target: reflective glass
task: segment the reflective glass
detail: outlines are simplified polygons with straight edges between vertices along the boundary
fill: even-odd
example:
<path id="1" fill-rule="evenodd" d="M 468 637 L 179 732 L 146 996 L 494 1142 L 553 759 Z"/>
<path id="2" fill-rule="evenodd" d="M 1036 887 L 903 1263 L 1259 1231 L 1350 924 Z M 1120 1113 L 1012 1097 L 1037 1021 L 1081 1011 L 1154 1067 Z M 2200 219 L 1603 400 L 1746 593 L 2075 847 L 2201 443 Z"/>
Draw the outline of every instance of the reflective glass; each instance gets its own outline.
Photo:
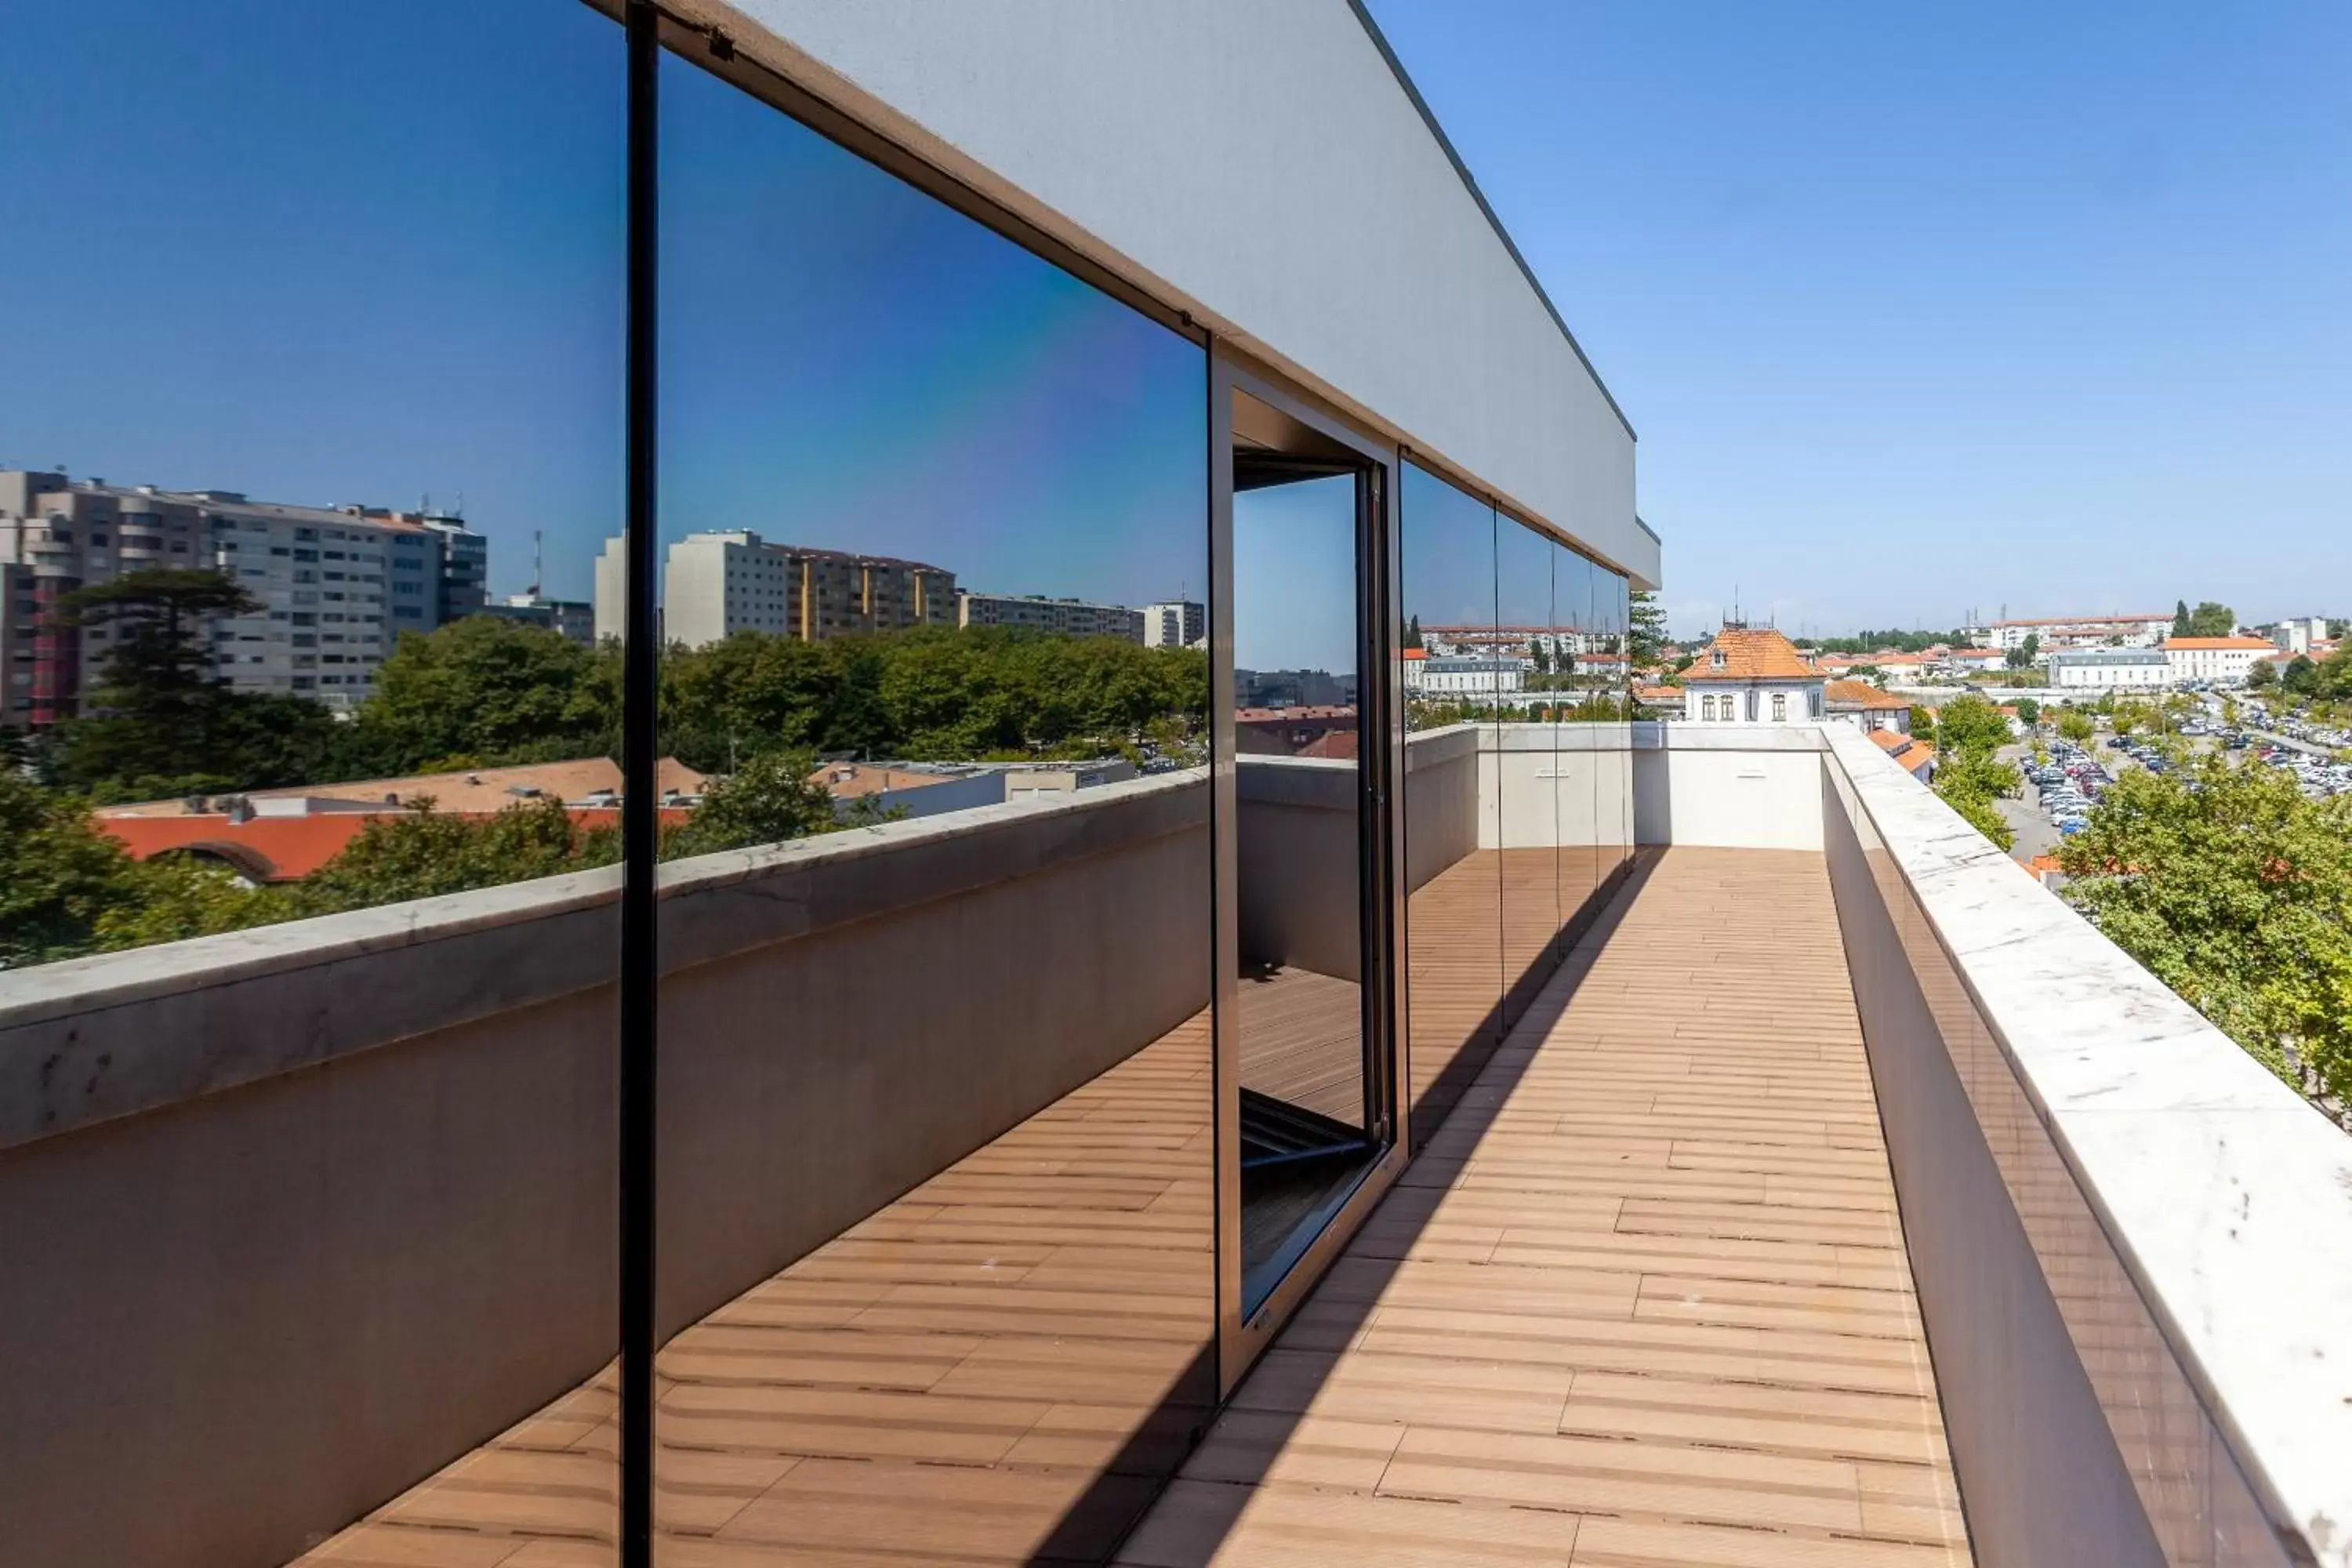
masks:
<path id="1" fill-rule="evenodd" d="M 1408 731 L 1404 781 L 1409 1015 L 1406 1042 L 1413 1136 L 1418 1142 L 1429 1139 L 1491 1054 L 1502 1029 L 1501 885 L 1493 742 L 1497 732 L 1494 510 L 1418 468 L 1405 467 L 1402 484 L 1402 594 Z"/>
<path id="2" fill-rule="evenodd" d="M 578 0 L 383 5 L 79 2 L 9 9 L 10 110 L 0 170 L 19 229 L 0 253 L 7 329 L 0 426 L 0 969 L 83 956 L 47 977 L 51 1018 L 79 1042 L 109 1113 L 0 1150 L 0 1402 L 16 1441 L 0 1472 L 0 1557 L 14 1563 L 489 1563 L 551 1549 L 583 1565 L 614 1560 L 615 1480 L 609 1429 L 615 1241 L 617 647 L 594 646 L 589 563 L 621 513 L 624 50 L 618 26 Z"/>
<path id="3" fill-rule="evenodd" d="M 1554 751 L 1551 769 L 1559 847 L 1555 863 L 1557 892 L 1564 941 L 1571 941 L 1595 882 L 1591 757 L 1579 722 L 1584 679 L 1581 654 L 1591 632 L 1589 582 L 1582 559 L 1559 545 L 1548 543 L 1553 581 L 1554 625 L 1538 654 L 1542 698 L 1539 710 L 1551 724 Z"/>
<path id="4" fill-rule="evenodd" d="M 1556 639 L 1553 582 L 1556 549 L 1548 538 L 1505 516 L 1496 517 L 1497 629 L 1494 645 L 1498 687 L 1497 769 L 1503 956 L 1505 968 L 1507 1026 L 1517 1022 L 1556 966 L 1560 951 L 1559 761 L 1551 647 Z"/>
<path id="5" fill-rule="evenodd" d="M 662 65 L 660 475 L 667 843 L 660 1093 L 657 1558 L 683 1563 L 938 1560 L 1010 1563 L 1098 1562 L 1187 1449 L 1215 1395 L 1206 620 L 1205 352 L 686 58 Z"/>
<path id="6" fill-rule="evenodd" d="M 1368 1103 L 1364 1027 L 1360 711 L 1359 508 L 1363 479 L 1350 472 L 1296 479 L 1237 452 L 1234 524 L 1234 721 L 1237 803 L 1239 1019 L 1243 1275 L 1252 1301 L 1279 1279 L 1360 1173 L 1376 1108 Z"/>

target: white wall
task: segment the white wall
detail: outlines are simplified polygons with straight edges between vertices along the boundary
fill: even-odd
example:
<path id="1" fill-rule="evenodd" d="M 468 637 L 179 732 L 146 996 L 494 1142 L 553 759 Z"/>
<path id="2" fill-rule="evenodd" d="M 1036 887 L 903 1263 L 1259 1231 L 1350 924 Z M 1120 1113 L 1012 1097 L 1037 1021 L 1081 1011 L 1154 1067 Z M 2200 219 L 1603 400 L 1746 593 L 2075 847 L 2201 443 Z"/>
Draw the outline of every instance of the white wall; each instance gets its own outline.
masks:
<path id="1" fill-rule="evenodd" d="M 744 52 L 910 148 L 1047 232 L 1417 448 L 1447 460 L 1647 584 L 1658 580 L 1659 547 L 1634 521 L 1634 440 L 1347 0 L 741 0 L 732 7 L 695 0 L 681 9 L 723 20 Z"/>
<path id="2" fill-rule="evenodd" d="M 1721 726 L 1694 728 L 1678 725 L 1638 725 L 1633 773 L 1637 843 L 1643 844 L 1820 850 L 1822 847 L 1822 726 Z"/>

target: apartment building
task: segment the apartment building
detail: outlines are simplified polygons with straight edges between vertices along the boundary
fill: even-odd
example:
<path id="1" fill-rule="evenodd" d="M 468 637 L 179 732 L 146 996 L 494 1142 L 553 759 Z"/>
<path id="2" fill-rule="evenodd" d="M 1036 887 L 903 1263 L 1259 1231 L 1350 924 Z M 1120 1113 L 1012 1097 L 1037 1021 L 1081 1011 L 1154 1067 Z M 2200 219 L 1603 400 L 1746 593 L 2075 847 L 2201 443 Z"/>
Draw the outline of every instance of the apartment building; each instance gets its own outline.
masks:
<path id="1" fill-rule="evenodd" d="M 592 646 L 596 639 L 594 608 L 592 603 L 554 599 L 530 594 L 519 594 L 482 605 L 476 613 L 555 631 L 575 642 Z"/>
<path id="2" fill-rule="evenodd" d="M 242 493 L 220 489 L 178 491 L 33 470 L 0 470 L 0 563 L 10 568 L 10 591 L 0 597 L 0 644 L 8 649 L 5 721 L 37 727 L 78 714 L 113 635 L 105 626 L 64 632 L 44 626 L 64 595 L 144 567 L 216 568 L 261 603 L 249 616 L 219 618 L 207 629 L 216 672 L 233 689 L 307 695 L 334 707 L 351 707 L 373 691 L 375 672 L 403 630 L 425 631 L 481 606 L 488 542 L 457 518 L 358 507 L 321 508 L 256 500 Z"/>
<path id="3" fill-rule="evenodd" d="M 2173 616 L 2162 612 L 2150 614 L 2071 616 L 2001 620 L 1967 629 L 1971 641 L 1979 646 L 2007 650 L 2022 647 L 2029 636 L 2037 637 L 2042 648 L 2090 646 L 2155 647 L 2171 633 Z"/>
<path id="4" fill-rule="evenodd" d="M 1144 607 L 1143 643 L 1148 647 L 1197 647 L 1206 642 L 1207 607 L 1201 602 L 1181 600 L 1154 603 Z"/>
<path id="5" fill-rule="evenodd" d="M 1150 618 L 1145 611 L 1115 605 L 1091 603 L 1074 598 L 982 594 L 958 590 L 955 595 L 955 624 L 961 627 L 992 626 L 1024 627 L 1070 636 L 1109 637 L 1143 643 Z"/>
<path id="6" fill-rule="evenodd" d="M 664 638 L 699 647 L 745 629 L 814 642 L 857 634 L 957 624 L 954 574 L 921 562 L 770 542 L 754 531 L 694 532 L 668 546 L 661 591 Z M 622 636 L 625 574 L 617 541 L 609 541 L 597 563 L 594 622 L 597 637 Z"/>
<path id="7" fill-rule="evenodd" d="M 2327 640 L 2330 625 L 2329 617 L 2318 616 L 2291 617 L 2281 620 L 2272 628 L 2271 640 L 2274 647 L 2291 654 L 2308 655 L 2313 654 L 2314 645 Z"/>

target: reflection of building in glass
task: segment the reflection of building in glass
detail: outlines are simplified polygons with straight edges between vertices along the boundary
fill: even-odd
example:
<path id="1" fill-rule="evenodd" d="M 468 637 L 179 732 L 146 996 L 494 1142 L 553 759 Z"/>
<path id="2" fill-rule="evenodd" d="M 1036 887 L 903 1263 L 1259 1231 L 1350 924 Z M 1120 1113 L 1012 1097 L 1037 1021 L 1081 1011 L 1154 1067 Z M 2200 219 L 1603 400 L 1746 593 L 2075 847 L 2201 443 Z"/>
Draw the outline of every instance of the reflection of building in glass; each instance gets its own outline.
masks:
<path id="1" fill-rule="evenodd" d="M 1204 604 L 1189 601 L 1159 602 L 1144 607 L 1143 641 L 1147 647 L 1193 647 L 1204 644 L 1206 637 L 1206 612 Z"/>
<path id="2" fill-rule="evenodd" d="M 1019 626 L 1073 636 L 1108 636 L 1138 642 L 1144 641 L 1148 616 L 1141 611 L 1119 605 L 1090 603 L 1073 598 L 980 594 L 960 591 L 955 595 L 958 626 Z"/>
<path id="3" fill-rule="evenodd" d="M 1356 756 L 1357 709 L 1351 704 L 1272 708 L 1241 707 L 1234 714 L 1235 749 L 1244 755 L 1310 756 L 1337 758 Z"/>
<path id="4" fill-rule="evenodd" d="M 1353 706 L 1356 700 L 1356 677 L 1352 670 L 1335 675 L 1323 669 L 1265 670 L 1234 669 L 1235 703 L 1240 708 L 1291 708 L 1306 706 Z"/>
<path id="5" fill-rule="evenodd" d="M 94 679 L 112 634 L 99 626 L 78 632 L 41 628 L 58 599 L 73 591 L 142 569 L 217 569 L 262 604 L 250 616 L 217 618 L 209 629 L 215 672 L 233 690 L 307 694 L 334 706 L 350 706 L 371 693 L 375 670 L 404 630 L 425 631 L 481 606 L 488 542 L 456 518 L 357 507 L 320 508 L 257 501 L 227 490 L 177 491 L 68 479 L 62 472 L 0 471 L 0 562 L 21 569 L 22 584 L 0 598 L 0 642 L 11 650 L 5 721 L 38 726 L 78 714 L 86 677 Z"/>
<path id="6" fill-rule="evenodd" d="M 1406 690 L 1416 695 L 1490 697 L 1499 693 L 1516 693 L 1523 689 L 1529 665 L 1527 659 L 1499 656 L 1445 656 L 1407 659 L 1405 666 Z"/>
<path id="7" fill-rule="evenodd" d="M 573 641 L 588 645 L 596 639 L 593 606 L 584 602 L 551 599 L 543 596 L 526 594 L 510 595 L 501 603 L 484 605 L 476 612 L 556 631 Z"/>
<path id="8" fill-rule="evenodd" d="M 745 629 L 818 642 L 843 636 L 955 624 L 954 574 L 932 565 L 894 558 L 772 543 L 751 531 L 718 531 L 691 534 L 669 545 L 662 592 L 665 637 L 690 647 L 703 646 Z M 618 541 L 609 542 L 597 565 L 597 637 L 622 634 Z"/>

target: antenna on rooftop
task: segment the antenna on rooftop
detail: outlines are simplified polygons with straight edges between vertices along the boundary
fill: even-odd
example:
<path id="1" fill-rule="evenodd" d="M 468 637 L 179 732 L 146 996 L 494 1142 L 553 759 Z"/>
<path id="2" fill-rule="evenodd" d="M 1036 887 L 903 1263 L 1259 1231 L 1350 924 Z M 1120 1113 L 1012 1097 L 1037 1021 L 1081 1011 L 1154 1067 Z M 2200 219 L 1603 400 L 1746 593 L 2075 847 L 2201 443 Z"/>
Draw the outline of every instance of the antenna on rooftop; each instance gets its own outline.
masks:
<path id="1" fill-rule="evenodd" d="M 535 601 L 541 597 L 543 571 L 543 531 L 535 528 L 533 531 L 534 548 L 533 576 L 528 590 L 529 596 Z"/>

